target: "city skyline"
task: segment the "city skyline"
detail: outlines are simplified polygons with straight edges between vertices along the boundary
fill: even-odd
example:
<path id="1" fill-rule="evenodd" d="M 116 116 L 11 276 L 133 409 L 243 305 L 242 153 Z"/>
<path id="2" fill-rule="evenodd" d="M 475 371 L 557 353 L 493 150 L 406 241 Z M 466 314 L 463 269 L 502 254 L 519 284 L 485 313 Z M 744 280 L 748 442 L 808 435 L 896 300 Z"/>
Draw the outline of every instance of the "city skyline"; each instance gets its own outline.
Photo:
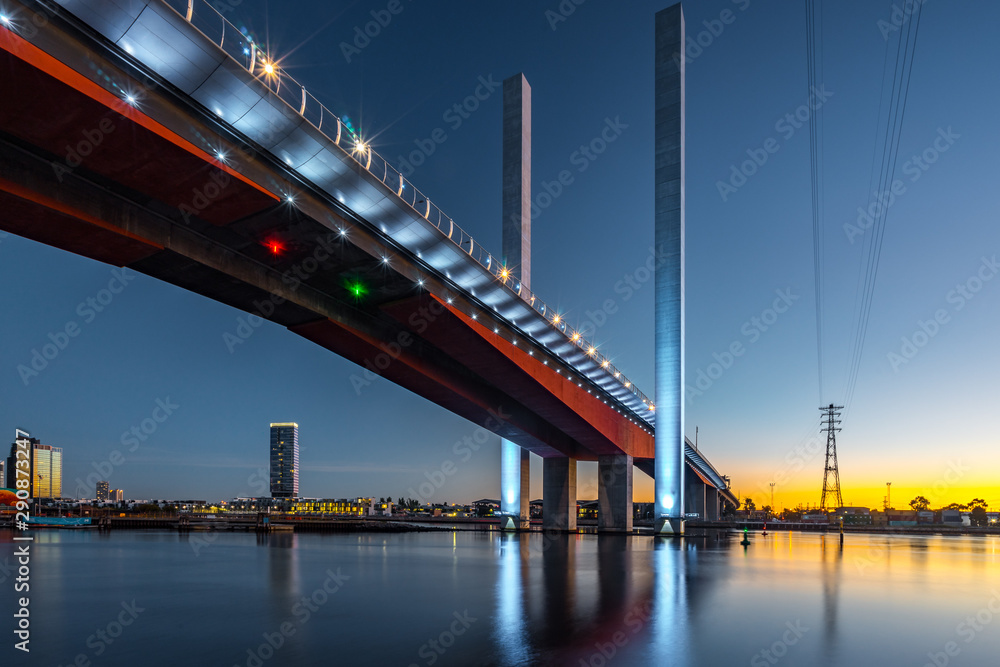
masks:
<path id="1" fill-rule="evenodd" d="M 283 429 L 294 433 L 294 453 L 297 468 L 292 473 L 295 492 L 274 496 L 274 479 L 282 478 L 280 470 L 276 478 L 273 471 L 260 468 L 247 480 L 261 489 L 262 478 L 254 480 L 260 473 L 267 473 L 267 492 L 256 495 L 226 496 L 212 493 L 192 494 L 146 494 L 141 491 L 128 498 L 122 489 L 111 488 L 106 480 L 94 481 L 94 495 L 60 496 L 66 500 L 90 500 L 120 502 L 124 500 L 149 500 L 156 499 L 177 500 L 183 498 L 203 498 L 208 501 L 227 502 L 239 498 L 364 498 L 387 497 L 418 500 L 422 504 L 469 505 L 473 499 L 427 496 L 413 487 L 400 492 L 385 494 L 381 486 L 375 493 L 370 489 L 358 494 L 344 494 L 336 491 L 311 493 L 298 491 L 298 423 L 270 423 L 272 435 L 277 432 L 280 440 Z M 893 483 L 897 499 L 888 506 L 892 509 L 905 510 L 910 507 L 910 501 L 921 496 L 930 500 L 930 509 L 940 509 L 954 504 L 965 505 L 972 499 L 983 496 L 982 489 L 957 486 L 953 483 L 969 470 L 957 463 L 932 487 Z M 879 502 L 853 502 L 859 496 L 857 488 L 852 489 L 853 495 L 844 492 L 843 507 L 867 507 L 873 510 L 882 510 L 890 497 L 887 485 L 862 491 L 862 497 L 871 498 L 883 493 Z M 758 509 L 771 505 L 771 488 L 747 492 L 735 484 L 732 489 L 742 501 L 748 497 L 753 499 Z M 773 511 L 792 510 L 799 508 L 818 508 L 820 502 L 808 499 L 789 502 L 781 500 L 781 494 L 775 491 Z M 41 445 L 41 449 L 58 451 L 60 469 L 62 462 L 62 448 Z M 579 495 L 579 502 L 597 500 L 596 492 L 593 496 Z M 643 498 L 636 494 L 635 503 L 651 503 L 653 498 Z M 39 438 L 30 438 L 33 450 L 41 443 Z M 540 500 L 541 493 L 530 497 L 531 503 Z M 953 487 L 950 494 L 942 494 L 942 488 Z M 1000 507 L 1000 503 L 988 502 L 991 508 Z M 77 490 L 85 489 L 77 478 Z M 15 488 L 11 480 L 5 480 L 9 488 Z M 62 488 L 61 472 L 57 484 Z M 807 446 L 810 451 L 814 448 L 810 442 Z M 54 498 L 48 494 L 39 498 Z M 276 451 L 272 443 L 271 452 Z"/>
<path id="2" fill-rule="evenodd" d="M 84 479 L 118 450 L 124 458 L 108 479 L 145 497 L 204 497 L 217 483 L 236 497 L 253 492 L 267 460 L 256 455 L 248 423 L 256 413 L 292 415 L 313 432 L 302 469 L 302 489 L 344 488 L 337 496 L 368 495 L 354 485 L 407 495 L 450 459 L 460 468 L 434 496 L 472 499 L 499 485 L 499 439 L 494 436 L 467 461 L 453 450 L 476 427 L 269 324 L 250 326 L 247 315 L 146 278 L 9 236 L 0 245 L 7 282 L 45 266 L 13 302 L 24 323 L 10 334 L 8 371 L 3 378 L 6 422 L 39 424 L 74 451 L 65 479 Z M 539 10 L 523 6 L 496 24 L 497 37 L 478 34 L 484 45 L 461 42 L 466 62 L 455 64 L 430 46 L 427 54 L 449 64 L 438 87 L 423 97 L 384 66 L 411 45 L 406 33 L 465 16 L 403 14 L 396 25 L 350 60 L 312 40 L 289 15 L 256 16 L 249 6 L 235 10 L 252 27 L 270 26 L 270 44 L 299 79 L 321 87 L 330 68 L 340 77 L 322 93 L 371 135 L 375 148 L 402 168 L 491 249 L 499 249 L 499 97 L 489 83 L 524 69 L 535 94 L 535 193 L 568 166 L 575 178 L 547 207 L 536 206 L 534 288 L 579 323 L 591 322 L 600 340 L 647 394 L 652 393 L 652 285 L 635 279 L 651 244 L 651 40 L 613 54 L 589 54 L 587 46 L 600 35 L 613 42 L 649 26 L 656 3 L 637 3 L 609 17 L 582 8 L 554 24 Z M 809 142 L 793 115 L 808 98 L 796 40 L 780 38 L 798 30 L 802 16 L 782 9 L 718 2 L 686 8 L 691 36 L 708 35 L 689 55 L 689 193 L 688 436 L 700 426 L 700 446 L 740 493 L 763 502 L 774 479 L 776 504 L 819 503 L 823 463 L 816 407 L 838 397 L 816 395 L 810 242 L 803 170 Z M 974 381 L 997 324 L 998 299 L 991 278 L 997 207 L 988 193 L 989 156 L 963 137 L 985 131 L 998 92 L 952 76 L 961 60 L 939 46 L 970 29 L 962 9 L 928 6 L 897 174 L 909 191 L 893 197 L 884 269 L 864 369 L 838 441 L 845 503 L 878 507 L 891 479 L 894 497 L 940 496 L 942 505 L 978 496 L 1000 505 L 997 482 L 983 462 L 995 450 L 989 385 Z M 884 8 L 857 6 L 829 17 L 852 40 L 830 46 L 844 61 L 830 64 L 823 101 L 827 120 L 844 149 L 829 148 L 828 173 L 843 174 L 869 143 L 875 114 L 883 39 Z M 829 295 L 828 340 L 845 342 L 855 284 L 843 276 L 857 261 L 857 233 L 865 233 L 863 171 L 855 183 L 828 191 L 829 271 L 849 286 Z M 537 51 L 491 57 L 492 40 L 538 33 L 558 40 L 568 59 L 606 84 L 592 100 L 589 78 L 565 70 L 563 59 Z M 17 371 L 70 320 L 81 322 L 83 333 L 26 382 Z M 593 160 L 577 149 L 616 121 L 622 134 Z M 331 43 L 349 42 L 351 29 L 365 14 L 348 11 L 321 35 Z M 773 137 L 782 147 L 741 184 L 736 172 Z M 286 377 L 294 359 L 293 391 L 253 392 L 275 375 Z M 593 466 L 581 465 L 580 497 L 596 497 Z M 752 66 L 775 68 L 774 82 L 753 81 Z M 636 474 L 636 500 L 650 499 L 652 484 Z M 419 153 L 437 127 L 443 127 L 448 140 Z M 477 100 L 475 113 L 447 112 L 470 96 Z M 533 460 L 531 498 L 540 497 L 540 466 Z M 753 46 L 761 50 L 755 63 L 740 62 L 737 54 Z M 197 432 L 210 443 L 200 451 L 184 434 Z M 101 292 L 113 281 L 119 293 L 106 305 Z M 736 18 L 716 35 L 725 8 Z M 962 39 L 972 53 L 988 40 Z M 227 348 L 223 336 L 235 333 L 241 342 Z M 386 74 L 365 80 L 364 66 Z M 831 350 L 829 368 L 845 365 Z M 615 220 L 613 235 L 597 223 Z M 93 396 L 82 390 L 93 379 Z M 962 234 L 943 233 L 958 224 Z"/>

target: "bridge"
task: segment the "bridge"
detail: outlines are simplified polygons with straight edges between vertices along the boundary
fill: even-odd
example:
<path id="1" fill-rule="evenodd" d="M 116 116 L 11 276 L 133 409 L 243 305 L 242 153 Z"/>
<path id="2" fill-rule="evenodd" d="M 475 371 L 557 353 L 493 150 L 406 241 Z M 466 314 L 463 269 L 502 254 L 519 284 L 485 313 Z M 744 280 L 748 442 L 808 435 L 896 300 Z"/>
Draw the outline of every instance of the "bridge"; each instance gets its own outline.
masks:
<path id="1" fill-rule="evenodd" d="M 599 461 L 600 528 L 610 531 L 631 530 L 632 466 L 657 475 L 656 403 L 640 391 L 610 359 L 529 289 L 530 246 L 515 239 L 530 233 L 530 213 L 505 235 L 505 259 L 493 256 L 380 156 L 347 124 L 283 71 L 279 62 L 202 0 L 103 2 L 96 0 L 6 2 L 0 21 L 0 55 L 6 99 L 0 110 L 0 227 L 8 232 L 119 267 L 127 267 L 271 321 L 503 437 L 502 497 L 511 528 L 527 521 L 527 452 L 543 457 L 545 526 L 554 529 L 576 529 L 576 460 Z M 721 502 L 736 502 L 722 477 L 701 454 L 676 437 L 671 446 L 686 473 L 668 469 L 682 504 L 665 506 L 717 517 Z M 505 184 L 520 180 L 530 159 L 530 90 L 521 76 L 505 81 L 505 154 L 523 137 Z M 530 192 L 512 189 L 511 206 L 530 200 Z"/>

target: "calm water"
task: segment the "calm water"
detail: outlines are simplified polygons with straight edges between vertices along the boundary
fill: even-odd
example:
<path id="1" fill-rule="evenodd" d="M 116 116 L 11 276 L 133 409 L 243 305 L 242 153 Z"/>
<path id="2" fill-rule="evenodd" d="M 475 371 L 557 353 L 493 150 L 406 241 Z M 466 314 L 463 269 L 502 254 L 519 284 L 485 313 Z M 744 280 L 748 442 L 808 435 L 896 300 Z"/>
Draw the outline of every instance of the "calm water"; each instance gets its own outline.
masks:
<path id="1" fill-rule="evenodd" d="M 746 550 L 732 537 L 655 541 L 651 538 L 508 536 L 485 533 L 358 534 L 348 535 L 138 532 L 54 531 L 37 533 L 31 565 L 32 650 L 29 661 L 11 648 L 13 577 L 1 570 L 4 610 L 0 664 L 69 665 L 81 655 L 93 665 L 399 665 L 767 665 L 939 665 L 991 666 L 1000 664 L 1000 538 L 850 536 L 842 549 L 836 536 L 790 533 L 755 536 Z M 0 533 L 0 564 L 14 552 L 9 533 Z"/>

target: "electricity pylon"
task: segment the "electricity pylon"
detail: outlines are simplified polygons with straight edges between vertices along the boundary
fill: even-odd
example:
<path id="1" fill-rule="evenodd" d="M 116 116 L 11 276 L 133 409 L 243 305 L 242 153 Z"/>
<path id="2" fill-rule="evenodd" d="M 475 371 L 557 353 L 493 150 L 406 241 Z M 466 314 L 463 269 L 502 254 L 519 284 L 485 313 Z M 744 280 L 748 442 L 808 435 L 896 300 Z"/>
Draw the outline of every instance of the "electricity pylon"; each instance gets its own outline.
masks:
<path id="1" fill-rule="evenodd" d="M 821 512 L 829 511 L 828 502 L 835 503 L 834 508 L 843 506 L 840 482 L 835 433 L 842 429 L 835 425 L 842 423 L 838 418 L 844 406 L 835 406 L 832 402 L 829 406 L 818 408 L 824 413 L 821 432 L 827 432 L 827 444 L 823 486 L 820 507 Z"/>

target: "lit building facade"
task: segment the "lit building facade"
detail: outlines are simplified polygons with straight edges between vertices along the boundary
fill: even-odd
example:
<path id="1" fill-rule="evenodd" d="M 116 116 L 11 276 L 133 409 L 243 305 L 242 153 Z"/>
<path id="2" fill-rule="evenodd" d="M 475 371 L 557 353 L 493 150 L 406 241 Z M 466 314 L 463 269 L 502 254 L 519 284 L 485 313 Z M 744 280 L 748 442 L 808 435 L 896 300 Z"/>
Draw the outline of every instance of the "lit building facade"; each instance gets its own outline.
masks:
<path id="1" fill-rule="evenodd" d="M 228 503 L 224 503 L 226 511 L 238 513 L 255 512 L 271 512 L 313 515 L 333 515 L 362 516 L 368 514 L 373 500 L 364 498 L 352 499 L 342 498 L 338 499 L 326 498 L 322 499 L 300 498 L 290 499 L 254 498 L 236 498 Z"/>
<path id="2" fill-rule="evenodd" d="M 28 489 L 29 497 L 39 499 L 56 499 L 62 497 L 62 459 L 63 449 L 41 444 L 37 438 L 23 438 L 28 440 L 31 452 L 30 456 L 29 483 Z M 17 480 L 17 442 L 11 445 L 10 455 L 6 460 L 4 481 L 7 488 L 15 489 Z"/>
<path id="3" fill-rule="evenodd" d="M 54 447 L 47 445 L 35 444 L 33 450 L 33 469 L 32 474 L 34 485 L 34 492 L 33 497 L 37 499 L 46 498 L 62 498 L 62 448 Z"/>
<path id="4" fill-rule="evenodd" d="M 107 481 L 100 481 L 96 483 L 96 500 L 99 502 L 104 502 L 108 501 L 109 497 L 109 485 Z"/>
<path id="5" fill-rule="evenodd" d="M 339 515 L 360 516 L 365 515 L 367 507 L 359 502 L 345 499 L 298 499 L 291 503 L 286 511 L 297 514 Z"/>
<path id="6" fill-rule="evenodd" d="M 270 423 L 270 489 L 272 498 L 296 498 L 299 494 L 299 464 L 298 425 L 294 423 Z"/>

